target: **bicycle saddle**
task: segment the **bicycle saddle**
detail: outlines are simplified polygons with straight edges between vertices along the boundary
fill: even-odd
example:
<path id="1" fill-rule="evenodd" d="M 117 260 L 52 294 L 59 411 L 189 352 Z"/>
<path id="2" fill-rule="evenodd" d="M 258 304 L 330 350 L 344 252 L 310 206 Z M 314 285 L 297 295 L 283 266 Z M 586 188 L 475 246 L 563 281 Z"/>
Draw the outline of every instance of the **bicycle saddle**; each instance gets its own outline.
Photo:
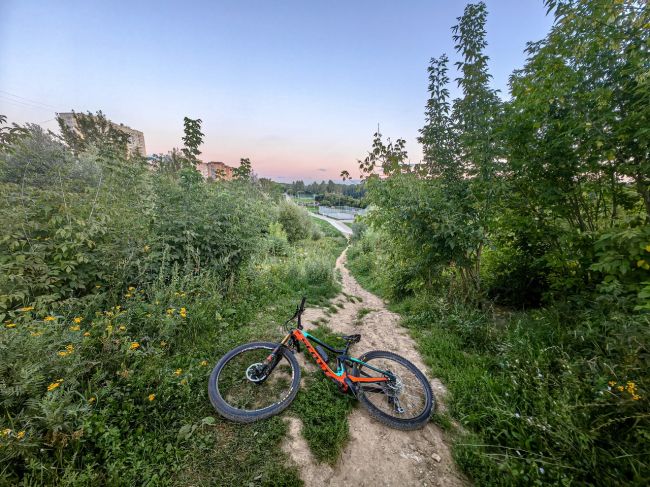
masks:
<path id="1" fill-rule="evenodd" d="M 361 335 L 359 334 L 354 334 L 352 335 L 345 335 L 341 336 L 342 339 L 350 343 L 358 343 L 361 339 Z"/>

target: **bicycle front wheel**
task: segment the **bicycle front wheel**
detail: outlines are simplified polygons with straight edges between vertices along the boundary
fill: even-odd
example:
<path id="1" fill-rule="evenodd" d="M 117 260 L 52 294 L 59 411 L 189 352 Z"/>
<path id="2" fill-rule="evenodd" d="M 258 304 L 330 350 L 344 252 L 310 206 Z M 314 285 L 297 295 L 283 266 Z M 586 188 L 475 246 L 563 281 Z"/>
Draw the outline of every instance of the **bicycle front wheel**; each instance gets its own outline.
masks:
<path id="1" fill-rule="evenodd" d="M 432 413 L 435 401 L 429 382 L 422 372 L 412 363 L 406 359 L 392 352 L 380 351 L 373 351 L 365 354 L 359 359 L 365 363 L 355 363 L 352 374 L 358 377 L 389 377 L 389 381 L 374 383 L 359 383 L 358 397 L 360 401 L 374 418 L 386 425 L 401 430 L 413 430 L 423 427 L 428 421 Z M 388 375 L 377 371 L 376 369 L 388 372 Z"/>
<path id="2" fill-rule="evenodd" d="M 223 417 L 236 422 L 249 423 L 276 415 L 289 406 L 297 394 L 300 382 L 300 367 L 292 352 L 284 347 L 280 348 L 277 366 L 266 376 L 262 373 L 264 362 L 271 352 L 279 344 L 268 342 L 255 342 L 240 346 L 230 351 L 217 363 L 210 376 L 208 391 L 212 405 Z"/>

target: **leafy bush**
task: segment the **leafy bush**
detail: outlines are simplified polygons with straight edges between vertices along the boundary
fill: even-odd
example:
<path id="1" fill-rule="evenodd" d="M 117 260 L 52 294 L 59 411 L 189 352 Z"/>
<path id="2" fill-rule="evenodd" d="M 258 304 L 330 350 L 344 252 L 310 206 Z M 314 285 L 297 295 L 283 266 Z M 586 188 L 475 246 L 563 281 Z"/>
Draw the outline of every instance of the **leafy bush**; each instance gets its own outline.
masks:
<path id="1" fill-rule="evenodd" d="M 403 324 L 411 329 L 433 374 L 443 380 L 450 391 L 449 412 L 463 427 L 463 431 L 455 431 L 454 455 L 458 463 L 480 484 L 493 484 L 497 478 L 504 485 L 559 484 L 610 485 L 618 483 L 641 485 L 649 474 L 643 451 L 650 437 L 648 398 L 650 385 L 643 371 L 650 369 L 650 322 L 647 315 L 635 315 L 608 304 L 602 308 L 592 306 L 560 304 L 527 312 L 515 312 L 489 308 L 480 310 L 453 299 L 442 290 L 421 289 L 411 297 L 397 301 L 394 306 L 403 316 Z M 356 276 L 381 290 L 386 282 L 379 265 L 381 248 L 374 244 L 367 235 L 348 250 L 349 266 Z"/>
<path id="2" fill-rule="evenodd" d="M 591 266 L 592 269 L 601 272 L 604 276 L 600 289 L 602 295 L 601 299 L 611 301 L 632 296 L 638 309 L 650 310 L 650 226 L 637 219 L 627 225 L 615 228 L 603 234 L 598 240 L 595 245 L 597 261 Z"/>
<path id="3" fill-rule="evenodd" d="M 290 248 L 287 235 L 282 226 L 279 222 L 272 222 L 269 226 L 269 233 L 267 237 L 267 243 L 268 251 L 271 255 L 278 256 L 286 256 L 288 253 Z"/>
<path id="4" fill-rule="evenodd" d="M 324 302 L 338 291 L 332 267 L 346 240 L 336 236 L 302 240 L 292 247 L 280 222 L 270 221 L 277 209 L 253 182 L 205 183 L 192 167 L 150 171 L 138 160 L 124 160 L 90 149 L 75 156 L 43 132 L 33 129 L 8 150 L 0 151 L 0 185 L 5 197 L 0 205 L 3 224 L 0 237 L 0 462 L 5 466 L 2 484 L 109 485 L 247 484 L 254 482 L 294 485 L 299 482 L 295 468 L 285 468 L 285 457 L 278 445 L 287 427 L 278 419 L 243 428 L 217 418 L 208 400 L 205 385 L 212 364 L 228 350 L 245 341 L 280 338 L 275 324 L 285 320 L 302 293 L 313 303 Z"/>
<path id="5" fill-rule="evenodd" d="M 278 216 L 278 220 L 287 234 L 289 242 L 293 243 L 308 238 L 311 234 L 312 224 L 309 218 L 311 218 L 305 210 L 297 205 L 289 201 L 284 200 L 279 203 Z"/>

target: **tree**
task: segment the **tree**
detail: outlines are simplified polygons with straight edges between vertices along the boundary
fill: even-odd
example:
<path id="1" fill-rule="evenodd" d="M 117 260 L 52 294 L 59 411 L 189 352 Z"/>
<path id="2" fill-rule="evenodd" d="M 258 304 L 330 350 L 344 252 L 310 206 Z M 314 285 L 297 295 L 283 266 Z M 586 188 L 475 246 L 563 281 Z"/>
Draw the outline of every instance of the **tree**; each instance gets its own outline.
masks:
<path id="1" fill-rule="evenodd" d="M 189 163 L 194 167 L 198 162 L 198 157 L 201 153 L 198 147 L 202 144 L 204 135 L 201 131 L 202 119 L 191 119 L 187 117 L 184 117 L 184 135 L 182 138 L 184 145 L 182 152 Z"/>
<path id="2" fill-rule="evenodd" d="M 243 181 L 250 181 L 252 174 L 252 168 L 251 163 L 249 158 L 240 158 L 240 166 L 233 170 L 233 175 L 236 180 Z"/>
<path id="3" fill-rule="evenodd" d="M 57 116 L 57 120 L 60 130 L 62 139 L 76 156 L 94 146 L 98 149 L 100 156 L 109 157 L 115 156 L 125 160 L 128 156 L 127 145 L 130 139 L 129 135 L 112 124 L 100 110 L 94 116 L 90 111 L 85 114 L 72 111 L 74 126 L 70 127 L 61 116 Z"/>
<path id="4" fill-rule="evenodd" d="M 362 179 L 378 175 L 376 170 L 381 169 L 381 173 L 385 176 L 410 172 L 411 168 L 408 162 L 408 155 L 405 147 L 407 142 L 403 139 L 397 139 L 394 143 L 389 137 L 384 144 L 381 132 L 376 132 L 373 136 L 373 141 L 372 148 L 368 153 L 364 160 L 357 160 Z M 351 179 L 347 170 L 340 173 L 343 180 Z"/>
<path id="5" fill-rule="evenodd" d="M 1 126 L 6 123 L 7 117 L 4 115 L 0 115 L 0 150 L 10 150 L 11 145 L 17 141 L 21 138 L 27 135 L 28 131 L 23 127 L 21 127 L 15 123 L 10 126 Z"/>
<path id="6" fill-rule="evenodd" d="M 646 2 L 591 0 L 547 1 L 546 5 L 555 15 L 555 24 L 544 40 L 527 45 L 528 59 L 523 69 L 514 73 L 511 80 L 512 101 L 507 132 L 510 168 L 534 197 L 533 201 L 549 207 L 554 213 L 582 232 L 593 232 L 604 224 L 612 224 L 625 203 L 624 192 L 631 180 L 644 206 L 646 220 L 650 221 L 650 89 L 648 45 L 650 41 L 650 8 Z"/>
<path id="7" fill-rule="evenodd" d="M 424 163 L 420 165 L 419 169 L 422 174 L 441 178 L 445 184 L 449 184 L 460 181 L 463 177 L 461 167 L 454 156 L 457 148 L 453 137 L 454 133 L 450 116 L 449 91 L 447 87 L 449 80 L 447 73 L 448 58 L 444 53 L 439 59 L 432 58 L 428 69 L 429 77 L 429 96 L 425 112 L 426 124 L 420 131 L 420 136 L 417 141 L 423 145 Z"/>

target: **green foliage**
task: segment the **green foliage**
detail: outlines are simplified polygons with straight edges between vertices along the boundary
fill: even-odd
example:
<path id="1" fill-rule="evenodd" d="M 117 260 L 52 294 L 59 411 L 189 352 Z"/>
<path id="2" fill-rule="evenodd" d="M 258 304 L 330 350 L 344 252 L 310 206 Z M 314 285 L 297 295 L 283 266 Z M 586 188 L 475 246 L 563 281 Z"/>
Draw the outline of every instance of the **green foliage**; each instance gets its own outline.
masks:
<path id="1" fill-rule="evenodd" d="M 249 158 L 241 158 L 239 166 L 233 170 L 233 176 L 236 180 L 243 181 L 250 181 L 252 174 L 252 168 L 251 163 Z"/>
<path id="2" fill-rule="evenodd" d="M 1 126 L 6 124 L 7 117 L 0 114 L 0 150 L 7 150 L 25 134 L 26 130 L 15 123 L 10 126 Z"/>
<path id="3" fill-rule="evenodd" d="M 339 291 L 333 273 L 334 262 L 346 243 L 344 237 L 324 231 L 320 240 L 304 239 L 290 246 L 273 202 L 253 181 L 205 183 L 195 169 L 182 163 L 175 171 L 149 170 L 137 161 L 107 155 L 94 146 L 76 155 L 40 129 L 30 125 L 27 136 L 16 139 L 0 153 L 3 199 L 0 210 L 4 225 L 0 237 L 0 462 L 4 467 L 2 483 L 60 485 L 176 485 L 260 483 L 264 485 L 300 485 L 296 469 L 285 467 L 286 459 L 279 446 L 287 426 L 278 418 L 245 428 L 219 419 L 210 405 L 205 386 L 211 367 L 226 351 L 246 341 L 280 339 L 280 326 L 302 294 L 321 305 Z M 277 251 L 268 252 L 271 239 Z"/>
<path id="4" fill-rule="evenodd" d="M 349 206 L 359 208 L 365 208 L 367 205 L 365 201 L 354 197 L 342 194 L 334 193 L 325 193 L 314 196 L 316 197 L 313 199 L 321 205 L 328 206 Z"/>
<path id="5" fill-rule="evenodd" d="M 625 298 L 631 294 L 636 300 L 637 310 L 650 310 L 650 225 L 644 225 L 637 220 L 628 225 L 613 229 L 601 235 L 595 246 L 597 259 L 591 268 L 602 273 L 604 277 L 602 284 L 600 285 L 601 299 L 609 301 Z"/>
<path id="6" fill-rule="evenodd" d="M 312 227 L 311 218 L 305 210 L 293 203 L 289 201 L 284 200 L 279 203 L 279 208 L 278 219 L 287 235 L 289 242 L 293 243 L 310 237 Z"/>
<path id="7" fill-rule="evenodd" d="M 349 436 L 347 416 L 353 406 L 353 401 L 349 395 L 342 394 L 334 383 L 319 371 L 308 378 L 307 388 L 298 395 L 291 408 L 300 416 L 303 422 L 303 433 L 314 456 L 317 460 L 335 464 Z M 342 347 L 346 344 L 327 328 L 322 326 L 313 331 L 313 335 L 331 345 Z"/>
<path id="8" fill-rule="evenodd" d="M 129 135 L 112 124 L 100 110 L 94 116 L 90 111 L 86 114 L 73 112 L 74 127 L 69 127 L 62 117 L 57 116 L 57 120 L 61 134 L 62 139 L 74 154 L 78 155 L 94 147 L 99 151 L 100 156 L 109 158 L 116 157 L 123 159 L 127 157 L 127 145 L 130 139 Z"/>
<path id="9" fill-rule="evenodd" d="M 271 255 L 278 256 L 287 256 L 290 248 L 287 236 L 287 234 L 284 230 L 280 222 L 272 222 L 269 226 L 269 232 L 266 240 L 267 240 L 268 251 Z"/>
<path id="10" fill-rule="evenodd" d="M 198 147 L 202 144 L 204 135 L 201 131 L 201 127 L 202 119 L 191 119 L 187 117 L 184 117 L 184 135 L 182 138 L 184 145 L 183 149 L 181 150 L 185 157 L 194 166 L 198 161 L 198 157 L 201 153 Z"/>
<path id="11" fill-rule="evenodd" d="M 415 338 L 433 375 L 442 379 L 450 393 L 447 403 L 451 414 L 464 429 L 451 431 L 455 437 L 454 458 L 478 485 L 520 485 L 563 484 L 598 485 L 642 485 L 649 474 L 644 452 L 650 435 L 647 371 L 649 366 L 648 344 L 650 340 L 648 317 L 608 309 L 559 306 L 523 313 L 478 310 L 450 299 L 439 290 L 420 292 L 393 305 Z M 361 282 L 371 282 L 381 290 L 383 278 L 377 266 L 363 267 L 367 255 L 376 255 L 377 247 L 367 254 L 358 249 L 369 241 L 367 235 L 348 251 L 350 269 Z"/>

